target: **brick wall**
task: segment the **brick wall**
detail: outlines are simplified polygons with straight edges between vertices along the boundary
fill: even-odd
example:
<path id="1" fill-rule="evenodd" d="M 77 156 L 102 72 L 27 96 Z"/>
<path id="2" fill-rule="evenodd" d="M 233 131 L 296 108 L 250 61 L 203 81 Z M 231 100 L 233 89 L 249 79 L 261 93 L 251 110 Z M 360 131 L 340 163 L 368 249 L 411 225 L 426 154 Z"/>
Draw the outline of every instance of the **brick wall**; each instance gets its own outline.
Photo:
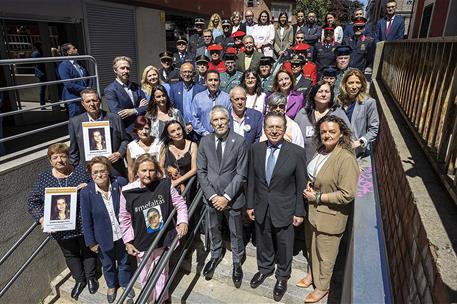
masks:
<path id="1" fill-rule="evenodd" d="M 395 302 L 400 303 L 449 303 L 446 289 L 436 267 L 436 251 L 429 243 L 426 232 L 415 203 L 415 199 L 407 180 L 401 160 L 387 122 L 381 107 L 378 107 L 380 118 L 380 126 L 375 149 L 375 165 L 377 173 L 379 192 L 387 251 L 390 267 L 390 273 Z"/>

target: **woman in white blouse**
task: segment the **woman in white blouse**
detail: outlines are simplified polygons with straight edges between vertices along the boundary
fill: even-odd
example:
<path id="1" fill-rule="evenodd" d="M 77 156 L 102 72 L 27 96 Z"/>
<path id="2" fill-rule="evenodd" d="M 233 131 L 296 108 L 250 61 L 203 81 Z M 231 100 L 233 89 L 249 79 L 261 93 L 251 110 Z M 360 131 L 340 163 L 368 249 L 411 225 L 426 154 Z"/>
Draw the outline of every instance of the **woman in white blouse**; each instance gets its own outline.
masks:
<path id="1" fill-rule="evenodd" d="M 262 91 L 261 80 L 259 75 L 256 70 L 248 69 L 243 74 L 240 80 L 241 86 L 245 89 L 247 98 L 246 103 L 246 107 L 254 109 L 260 111 L 263 115 L 265 108 L 265 102 L 266 94 Z"/>
<path id="2" fill-rule="evenodd" d="M 258 24 L 255 25 L 252 34 L 254 38 L 255 45 L 258 51 L 264 54 L 264 56 L 268 56 L 273 57 L 273 46 L 275 35 L 275 31 L 274 26 L 271 22 L 269 13 L 265 10 L 260 13 L 258 20 Z"/>
<path id="3" fill-rule="evenodd" d="M 133 182 L 134 178 L 133 169 L 135 160 L 141 155 L 146 153 L 150 154 L 155 157 L 158 162 L 159 160 L 160 150 L 161 144 L 158 136 L 155 137 L 151 135 L 151 121 L 149 118 L 142 116 L 138 116 L 134 123 L 134 128 L 133 132 L 138 136 L 138 138 L 129 143 L 126 155 L 128 166 L 128 176 L 129 182 Z"/>

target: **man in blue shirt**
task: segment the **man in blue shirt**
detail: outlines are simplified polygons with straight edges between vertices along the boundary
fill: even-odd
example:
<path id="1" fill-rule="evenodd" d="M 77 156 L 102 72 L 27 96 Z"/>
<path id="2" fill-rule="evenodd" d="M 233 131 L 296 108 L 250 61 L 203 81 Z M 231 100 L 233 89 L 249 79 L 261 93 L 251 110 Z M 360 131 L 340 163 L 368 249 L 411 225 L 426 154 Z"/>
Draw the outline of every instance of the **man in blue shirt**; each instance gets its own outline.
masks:
<path id="1" fill-rule="evenodd" d="M 205 136 L 213 132 L 213 129 L 210 122 L 209 114 L 214 105 L 220 105 L 226 108 L 230 114 L 231 108 L 230 95 L 220 90 L 220 73 L 214 70 L 209 70 L 206 75 L 206 81 L 207 89 L 194 96 L 192 103 L 192 126 L 194 131 L 201 136 Z"/>

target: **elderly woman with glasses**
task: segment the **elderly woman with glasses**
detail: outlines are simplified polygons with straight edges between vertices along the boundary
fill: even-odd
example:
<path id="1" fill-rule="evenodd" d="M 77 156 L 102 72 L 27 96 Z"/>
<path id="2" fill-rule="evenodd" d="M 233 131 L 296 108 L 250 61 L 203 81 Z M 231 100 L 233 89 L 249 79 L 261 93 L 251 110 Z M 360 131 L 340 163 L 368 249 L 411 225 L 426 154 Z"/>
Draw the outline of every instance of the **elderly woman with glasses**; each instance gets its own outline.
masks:
<path id="1" fill-rule="evenodd" d="M 67 187 L 77 187 L 79 191 L 87 185 L 88 179 L 85 168 L 81 165 L 75 167 L 69 164 L 69 149 L 67 145 L 62 143 L 57 143 L 49 146 L 47 153 L 51 168 L 46 169 L 37 179 L 27 200 L 28 206 L 28 211 L 36 221 L 40 223 L 42 227 L 45 225 L 44 210 L 45 194 L 46 188 Z M 87 248 L 84 243 L 83 230 L 79 208 L 76 215 L 76 225 L 75 229 L 55 232 L 50 234 L 57 242 L 65 258 L 66 263 L 75 282 L 75 284 L 71 292 L 71 297 L 77 300 L 80 294 L 87 284 L 90 293 L 94 294 L 97 290 L 99 286 L 96 276 L 96 254 Z M 78 194 L 77 204 L 79 204 L 80 200 L 80 195 Z"/>
<path id="2" fill-rule="evenodd" d="M 276 112 L 285 115 L 286 121 L 286 131 L 284 135 L 284 139 L 288 141 L 298 145 L 304 147 L 303 135 L 298 124 L 286 115 L 287 97 L 286 95 L 279 93 L 272 93 L 267 100 L 267 112 Z M 260 138 L 260 142 L 267 140 L 267 138 L 264 132 Z"/>
<path id="3" fill-rule="evenodd" d="M 112 303 L 116 300 L 117 288 L 119 286 L 125 288 L 128 284 L 131 276 L 131 272 L 127 253 L 122 238 L 122 233 L 119 222 L 120 193 L 122 187 L 128 183 L 126 179 L 122 177 L 113 177 L 111 173 L 111 164 L 107 158 L 102 156 L 91 158 L 87 166 L 88 171 L 92 177 L 87 187 L 81 191 L 80 203 L 85 244 L 92 251 L 99 254 L 107 287 L 107 299 L 108 303 Z M 130 299 L 134 297 L 133 289 L 129 294 Z"/>

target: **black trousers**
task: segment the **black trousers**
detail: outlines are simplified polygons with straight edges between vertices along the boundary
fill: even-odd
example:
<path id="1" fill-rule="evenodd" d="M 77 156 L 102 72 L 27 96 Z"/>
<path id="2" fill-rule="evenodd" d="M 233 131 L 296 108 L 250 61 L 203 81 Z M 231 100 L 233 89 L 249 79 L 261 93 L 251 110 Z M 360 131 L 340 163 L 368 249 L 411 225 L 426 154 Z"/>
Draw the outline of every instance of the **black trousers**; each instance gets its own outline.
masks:
<path id="1" fill-rule="evenodd" d="M 89 279 L 92 279 L 96 277 L 96 273 L 97 255 L 87 247 L 86 247 L 83 236 L 73 238 L 64 240 L 57 240 L 66 261 L 67 266 L 70 270 L 72 277 L 78 282 L 84 282 Z"/>
<path id="2" fill-rule="evenodd" d="M 293 256 L 294 234 L 294 229 L 292 223 L 285 227 L 277 228 L 272 225 L 269 209 L 262 224 L 255 222 L 256 234 L 257 256 L 258 269 L 263 274 L 271 274 L 275 269 L 275 261 L 277 265 L 275 276 L 279 280 L 287 280 L 290 276 Z"/>

